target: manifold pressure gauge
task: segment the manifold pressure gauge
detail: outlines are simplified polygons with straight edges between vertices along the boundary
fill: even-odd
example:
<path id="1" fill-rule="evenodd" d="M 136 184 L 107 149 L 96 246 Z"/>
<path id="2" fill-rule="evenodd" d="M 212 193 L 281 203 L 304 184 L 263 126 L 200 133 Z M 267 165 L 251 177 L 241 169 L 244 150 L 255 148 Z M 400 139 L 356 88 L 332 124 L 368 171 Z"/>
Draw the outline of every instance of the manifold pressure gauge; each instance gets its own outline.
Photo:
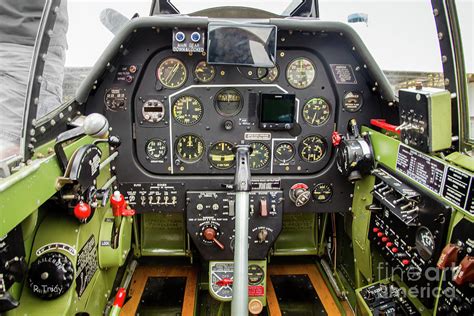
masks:
<path id="1" fill-rule="evenodd" d="M 187 70 L 185 64 L 177 58 L 167 58 L 160 64 L 156 72 L 157 77 L 160 83 L 167 88 L 175 89 L 180 87 L 186 82 L 187 76 Z"/>

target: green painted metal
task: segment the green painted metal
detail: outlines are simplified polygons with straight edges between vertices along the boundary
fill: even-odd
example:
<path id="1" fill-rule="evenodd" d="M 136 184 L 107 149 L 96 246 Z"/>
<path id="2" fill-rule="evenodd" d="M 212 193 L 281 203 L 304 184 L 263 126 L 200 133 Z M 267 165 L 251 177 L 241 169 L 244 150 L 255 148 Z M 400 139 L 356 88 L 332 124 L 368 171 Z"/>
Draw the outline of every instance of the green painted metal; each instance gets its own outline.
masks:
<path id="1" fill-rule="evenodd" d="M 441 91 L 427 93 L 429 105 L 428 109 L 429 115 L 428 119 L 431 130 L 431 137 L 429 140 L 429 147 L 434 152 L 446 149 L 451 147 L 452 140 L 451 139 L 452 130 L 451 109 L 451 99 L 450 92 L 446 90 L 439 90 Z"/>
<path id="2" fill-rule="evenodd" d="M 459 152 L 453 152 L 453 153 L 447 156 L 446 159 L 449 162 L 467 170 L 474 172 L 474 157 L 463 154 Z"/>
<path id="3" fill-rule="evenodd" d="M 182 213 L 146 213 L 141 215 L 141 235 L 140 252 L 142 256 L 185 256 L 189 253 L 186 252 L 186 230 L 184 214 Z"/>
<path id="4" fill-rule="evenodd" d="M 0 236 L 3 236 L 15 227 L 36 210 L 54 194 L 57 190 L 55 185 L 57 177 L 62 176 L 58 163 L 54 154 L 49 157 L 32 161 L 32 163 L 21 168 L 11 176 L 0 180 Z M 92 142 L 92 138 L 88 137 L 84 137 L 79 140 L 65 147 L 66 155 L 69 157 L 78 147 Z"/>
<path id="5" fill-rule="evenodd" d="M 105 210 L 105 213 L 101 225 L 99 236 L 99 250 L 98 254 L 99 266 L 102 268 L 118 267 L 123 265 L 129 253 L 131 244 L 132 228 L 133 217 L 122 217 L 120 220 L 120 225 L 117 229 L 114 225 L 115 218 L 112 213 L 111 209 Z M 115 230 L 118 232 L 118 244 L 116 248 L 111 247 L 112 240 L 111 239 Z"/>
<path id="6" fill-rule="evenodd" d="M 278 256 L 312 255 L 318 255 L 318 242 L 316 222 L 316 215 L 311 213 L 289 213 L 283 214 L 283 228 L 274 246 L 274 251 L 273 255 Z"/>

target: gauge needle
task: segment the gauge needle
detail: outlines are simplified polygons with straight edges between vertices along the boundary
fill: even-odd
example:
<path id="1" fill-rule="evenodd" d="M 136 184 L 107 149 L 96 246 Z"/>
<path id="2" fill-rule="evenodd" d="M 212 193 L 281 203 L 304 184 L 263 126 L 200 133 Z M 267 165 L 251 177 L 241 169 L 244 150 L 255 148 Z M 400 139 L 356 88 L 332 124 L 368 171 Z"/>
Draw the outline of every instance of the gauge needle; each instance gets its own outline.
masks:
<path id="1" fill-rule="evenodd" d="M 179 64 L 176 64 L 168 76 L 167 75 L 166 81 L 167 81 L 171 80 L 178 69 L 179 68 Z"/>
<path id="2" fill-rule="evenodd" d="M 312 119 L 312 124 L 316 123 L 315 122 L 316 117 L 317 113 L 316 111 Z"/>
<path id="3" fill-rule="evenodd" d="M 186 99 L 186 110 L 189 110 L 189 99 Z"/>

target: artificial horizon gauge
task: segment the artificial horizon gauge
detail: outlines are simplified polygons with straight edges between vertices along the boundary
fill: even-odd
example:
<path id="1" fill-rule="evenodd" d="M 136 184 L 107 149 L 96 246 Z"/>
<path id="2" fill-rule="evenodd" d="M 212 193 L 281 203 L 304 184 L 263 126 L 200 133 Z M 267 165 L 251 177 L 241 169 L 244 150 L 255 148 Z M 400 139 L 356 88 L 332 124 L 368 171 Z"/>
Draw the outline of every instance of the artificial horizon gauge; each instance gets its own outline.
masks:
<path id="1" fill-rule="evenodd" d="M 172 114 L 174 119 L 179 123 L 186 126 L 193 125 L 197 123 L 201 120 L 203 113 L 203 108 L 201 102 L 196 98 L 192 96 L 180 96 L 174 103 L 172 109 Z"/>
<path id="2" fill-rule="evenodd" d="M 278 77 L 279 73 L 279 69 L 278 66 L 274 66 L 276 67 L 268 68 L 258 68 L 257 70 L 257 74 L 260 81 L 264 83 L 271 83 L 275 81 Z"/>
<path id="3" fill-rule="evenodd" d="M 304 106 L 302 111 L 304 120 L 309 124 L 315 126 L 320 126 L 324 124 L 329 120 L 330 116 L 331 110 L 330 106 L 328 102 L 322 98 L 318 97 L 309 100 Z"/>
<path id="4" fill-rule="evenodd" d="M 241 94 L 235 89 L 231 88 L 226 88 L 221 90 L 216 94 L 215 99 L 215 106 L 216 110 L 220 115 L 228 117 L 234 116 L 238 114 L 241 110 L 243 106 Z"/>
<path id="5" fill-rule="evenodd" d="M 185 64 L 180 60 L 176 58 L 168 58 L 161 62 L 156 72 L 156 75 L 160 83 L 164 86 L 168 88 L 175 89 L 180 87 L 186 82 L 187 76 L 187 70 Z"/>
<path id="6" fill-rule="evenodd" d="M 147 142 L 145 147 L 147 156 L 151 159 L 154 160 L 162 160 L 165 156 L 167 152 L 167 148 L 166 141 L 163 140 L 158 138 L 155 138 L 151 139 Z"/>
<path id="7" fill-rule="evenodd" d="M 151 123 L 156 123 L 160 122 L 163 118 L 165 113 L 165 107 L 164 105 L 161 101 L 153 99 L 152 100 L 148 100 L 144 102 L 142 109 L 142 113 L 143 119 Z"/>
<path id="8" fill-rule="evenodd" d="M 285 142 L 277 145 L 275 151 L 274 155 L 276 160 L 282 163 L 287 163 L 293 159 L 295 155 L 295 148 L 292 143 Z"/>
<path id="9" fill-rule="evenodd" d="M 312 193 L 313 197 L 316 201 L 321 203 L 325 203 L 331 200 L 333 193 L 333 189 L 331 185 L 326 183 L 319 183 L 315 185 L 315 186 Z"/>
<path id="10" fill-rule="evenodd" d="M 252 153 L 250 154 L 249 161 L 250 168 L 253 170 L 261 169 L 265 167 L 268 163 L 270 160 L 270 151 L 269 147 L 265 144 L 261 142 L 253 142 L 249 144 L 252 149 Z"/>
<path id="11" fill-rule="evenodd" d="M 233 151 L 233 145 L 228 142 L 222 141 L 214 144 L 209 150 L 209 159 L 210 163 L 214 168 L 222 170 L 229 169 L 234 165 L 235 161 L 235 155 Z"/>
<path id="12" fill-rule="evenodd" d="M 421 257 L 425 260 L 429 260 L 432 256 L 435 249 L 435 242 L 434 237 L 432 233 L 427 227 L 423 226 L 422 226 L 417 230 L 416 234 L 415 241 L 416 248 Z"/>
<path id="13" fill-rule="evenodd" d="M 316 70 L 314 65 L 310 59 L 303 57 L 299 57 L 290 62 L 286 70 L 286 78 L 289 84 L 293 87 L 297 89 L 302 89 L 306 88 L 312 84 L 316 76 Z"/>
<path id="14" fill-rule="evenodd" d="M 203 83 L 208 83 L 214 79 L 216 72 L 215 68 L 213 65 L 209 65 L 206 61 L 200 61 L 196 66 L 194 70 L 194 74 L 196 79 L 200 82 Z"/>
<path id="15" fill-rule="evenodd" d="M 318 135 L 310 135 L 303 139 L 299 146 L 299 155 L 304 161 L 312 163 L 320 160 L 324 157 L 326 150 L 326 144 L 322 137 Z"/>
<path id="16" fill-rule="evenodd" d="M 361 93 L 356 91 L 349 91 L 351 92 L 347 92 L 344 96 L 343 105 L 344 110 L 348 111 L 349 112 L 356 112 L 360 110 L 363 104 L 363 97 Z"/>
<path id="17" fill-rule="evenodd" d="M 205 147 L 202 139 L 198 136 L 191 134 L 187 134 L 180 136 L 176 142 L 176 153 L 179 159 L 184 162 L 188 163 L 192 163 L 198 161 L 203 156 Z"/>

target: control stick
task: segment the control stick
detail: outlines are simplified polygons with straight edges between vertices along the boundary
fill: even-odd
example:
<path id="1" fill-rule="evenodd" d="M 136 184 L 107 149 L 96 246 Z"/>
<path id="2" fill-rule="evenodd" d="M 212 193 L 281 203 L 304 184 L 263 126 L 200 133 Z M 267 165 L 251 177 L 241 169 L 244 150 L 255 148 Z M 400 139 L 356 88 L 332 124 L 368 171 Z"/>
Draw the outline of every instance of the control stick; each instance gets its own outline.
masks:
<path id="1" fill-rule="evenodd" d="M 235 217 L 235 234 L 234 257 L 234 269 L 233 296 L 231 306 L 231 312 L 232 316 L 239 316 L 248 315 L 247 307 L 248 299 L 248 232 L 249 210 L 249 192 L 251 189 L 251 179 L 249 162 L 250 146 L 246 145 L 239 145 L 236 149 L 236 170 L 234 182 L 234 187 L 236 192 Z"/>

